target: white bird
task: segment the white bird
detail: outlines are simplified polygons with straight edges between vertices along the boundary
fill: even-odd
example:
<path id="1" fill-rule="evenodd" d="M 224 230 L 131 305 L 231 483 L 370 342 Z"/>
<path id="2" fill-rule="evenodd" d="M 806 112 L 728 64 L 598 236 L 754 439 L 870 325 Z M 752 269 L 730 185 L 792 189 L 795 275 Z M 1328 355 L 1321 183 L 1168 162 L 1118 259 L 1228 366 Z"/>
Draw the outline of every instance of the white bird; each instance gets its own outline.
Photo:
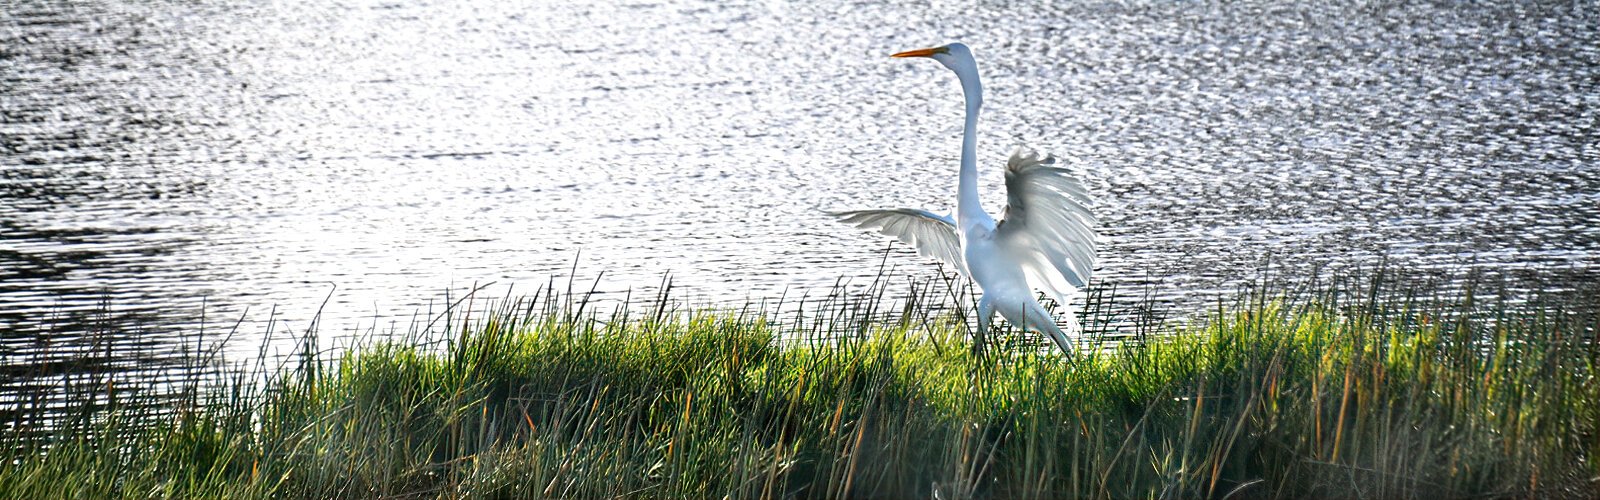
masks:
<path id="1" fill-rule="evenodd" d="M 980 353 L 994 312 L 998 311 L 1007 321 L 1045 334 L 1068 355 L 1073 353 L 1067 336 L 1035 298 L 1034 289 L 1045 291 L 1064 307 L 1088 282 L 1096 260 L 1094 225 L 1098 222 L 1089 209 L 1090 198 L 1080 181 L 1063 168 L 1054 167 L 1054 157 L 1039 158 L 1037 154 L 1019 147 L 1011 156 L 1006 167 L 1007 206 L 1002 220 L 998 222 L 981 207 L 977 187 L 976 128 L 983 95 L 976 62 L 969 48 L 958 42 L 946 46 L 896 53 L 892 57 L 928 57 L 956 73 L 964 94 L 966 106 L 955 218 L 916 209 L 865 210 L 832 213 L 857 227 L 876 230 L 917 248 L 921 254 L 944 261 L 975 281 L 983 294 L 978 304 L 978 331 L 974 349 Z M 1075 315 L 1067 314 L 1068 331 L 1075 333 L 1079 330 Z"/>

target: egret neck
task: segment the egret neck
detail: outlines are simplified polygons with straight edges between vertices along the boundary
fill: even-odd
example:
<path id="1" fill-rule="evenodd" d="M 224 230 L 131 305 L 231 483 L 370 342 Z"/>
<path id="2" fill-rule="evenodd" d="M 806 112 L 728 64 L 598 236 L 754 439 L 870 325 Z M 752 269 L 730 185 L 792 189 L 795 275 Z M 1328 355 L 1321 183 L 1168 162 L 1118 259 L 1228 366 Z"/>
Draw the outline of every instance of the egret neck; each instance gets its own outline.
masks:
<path id="1" fill-rule="evenodd" d="M 982 209 L 978 193 L 976 158 L 977 125 L 983 99 L 981 83 L 975 64 L 953 66 L 962 88 L 965 100 L 966 112 L 963 135 L 958 186 L 958 203 L 957 220 L 964 234 L 973 224 L 988 228 L 993 227 L 993 218 Z"/>

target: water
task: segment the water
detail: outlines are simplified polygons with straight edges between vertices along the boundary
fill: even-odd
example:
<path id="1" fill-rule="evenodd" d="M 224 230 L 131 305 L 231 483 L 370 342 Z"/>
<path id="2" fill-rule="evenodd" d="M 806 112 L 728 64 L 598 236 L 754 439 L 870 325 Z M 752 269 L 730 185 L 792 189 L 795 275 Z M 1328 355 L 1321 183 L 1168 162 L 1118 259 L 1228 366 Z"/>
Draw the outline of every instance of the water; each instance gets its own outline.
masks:
<path id="1" fill-rule="evenodd" d="M 465 2 L 19 2 L 0 7 L 0 354 L 10 384 L 58 353 L 101 348 L 137 362 L 192 348 L 179 334 L 221 337 L 239 320 L 229 351 L 235 357 L 255 354 L 272 319 L 278 331 L 305 329 L 321 310 L 323 331 L 344 332 L 406 324 L 414 313 L 477 284 L 493 283 L 486 293 L 529 292 L 576 266 L 581 288 L 603 271 L 600 292 L 644 294 L 670 272 L 678 292 L 695 301 L 724 304 L 802 294 L 877 273 L 886 240 L 826 219 L 823 210 L 901 206 L 950 209 L 963 108 L 953 76 L 930 61 L 887 59 L 889 53 L 959 40 L 976 48 L 988 93 L 980 135 L 982 189 L 995 213 L 1003 202 L 1000 163 L 1016 143 L 1054 152 L 1081 168 L 1100 199 L 1104 238 L 1097 281 L 1180 307 L 1232 293 L 1271 261 L 1285 277 L 1389 262 L 1410 270 L 1500 275 L 1529 290 L 1566 287 L 1600 278 L 1600 6 L 1592 2 L 1443 2 L 1430 5 L 1280 5 L 1276 2 L 945 2 L 891 5 L 839 2 Z M 927 274 L 933 266 L 902 248 L 887 257 L 898 271 Z M 118 332 L 86 345 L 83 331 Z"/>

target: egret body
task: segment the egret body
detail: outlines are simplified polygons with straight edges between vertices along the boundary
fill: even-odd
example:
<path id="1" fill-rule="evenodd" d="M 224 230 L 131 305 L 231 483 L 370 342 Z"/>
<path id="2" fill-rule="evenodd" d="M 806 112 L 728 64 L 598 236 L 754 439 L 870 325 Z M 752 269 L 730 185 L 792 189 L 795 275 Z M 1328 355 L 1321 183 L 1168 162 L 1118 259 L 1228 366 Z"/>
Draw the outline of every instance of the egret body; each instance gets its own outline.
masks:
<path id="1" fill-rule="evenodd" d="M 975 348 L 980 352 L 995 311 L 1010 322 L 1047 335 L 1065 354 L 1073 353 L 1066 332 L 1057 326 L 1051 314 L 1035 299 L 1034 289 L 1046 292 L 1064 306 L 1087 284 L 1096 258 L 1094 227 L 1097 221 L 1089 209 L 1090 198 L 1077 177 L 1054 165 L 1054 157 L 1041 157 L 1020 147 L 1012 154 L 1006 166 L 1007 208 L 999 222 L 981 207 L 977 185 L 976 128 L 983 101 L 983 91 L 975 59 L 967 45 L 956 43 L 945 46 L 897 53 L 892 56 L 931 58 L 957 74 L 966 103 L 957 192 L 957 207 L 954 218 L 916 209 L 860 210 L 832 214 L 859 227 L 873 229 L 916 247 L 922 254 L 945 261 L 976 282 L 983 295 L 978 304 L 978 332 Z M 1067 313 L 1068 331 L 1078 331 L 1076 317 Z"/>

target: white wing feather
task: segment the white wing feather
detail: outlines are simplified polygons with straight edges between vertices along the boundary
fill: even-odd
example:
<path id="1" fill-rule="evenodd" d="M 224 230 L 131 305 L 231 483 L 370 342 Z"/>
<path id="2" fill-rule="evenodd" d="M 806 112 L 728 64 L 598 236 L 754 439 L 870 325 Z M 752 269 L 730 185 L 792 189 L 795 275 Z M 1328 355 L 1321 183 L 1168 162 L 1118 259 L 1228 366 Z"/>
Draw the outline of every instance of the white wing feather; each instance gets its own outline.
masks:
<path id="1" fill-rule="evenodd" d="M 857 227 L 876 230 L 915 247 L 921 255 L 934 258 L 953 266 L 965 275 L 966 270 L 954 222 L 951 218 L 934 214 L 924 210 L 902 208 L 898 209 L 833 212 L 829 214 Z"/>
<path id="2" fill-rule="evenodd" d="M 1006 175 L 1008 207 L 996 230 L 996 242 L 1022 266 L 1031 287 L 1046 291 L 1063 304 L 1089 282 L 1096 259 L 1096 249 L 1094 227 L 1098 222 L 1088 207 L 1091 200 L 1079 179 L 1063 168 L 1055 167 L 1053 157 L 1039 158 L 1036 153 L 1018 148 L 1008 161 Z"/>

